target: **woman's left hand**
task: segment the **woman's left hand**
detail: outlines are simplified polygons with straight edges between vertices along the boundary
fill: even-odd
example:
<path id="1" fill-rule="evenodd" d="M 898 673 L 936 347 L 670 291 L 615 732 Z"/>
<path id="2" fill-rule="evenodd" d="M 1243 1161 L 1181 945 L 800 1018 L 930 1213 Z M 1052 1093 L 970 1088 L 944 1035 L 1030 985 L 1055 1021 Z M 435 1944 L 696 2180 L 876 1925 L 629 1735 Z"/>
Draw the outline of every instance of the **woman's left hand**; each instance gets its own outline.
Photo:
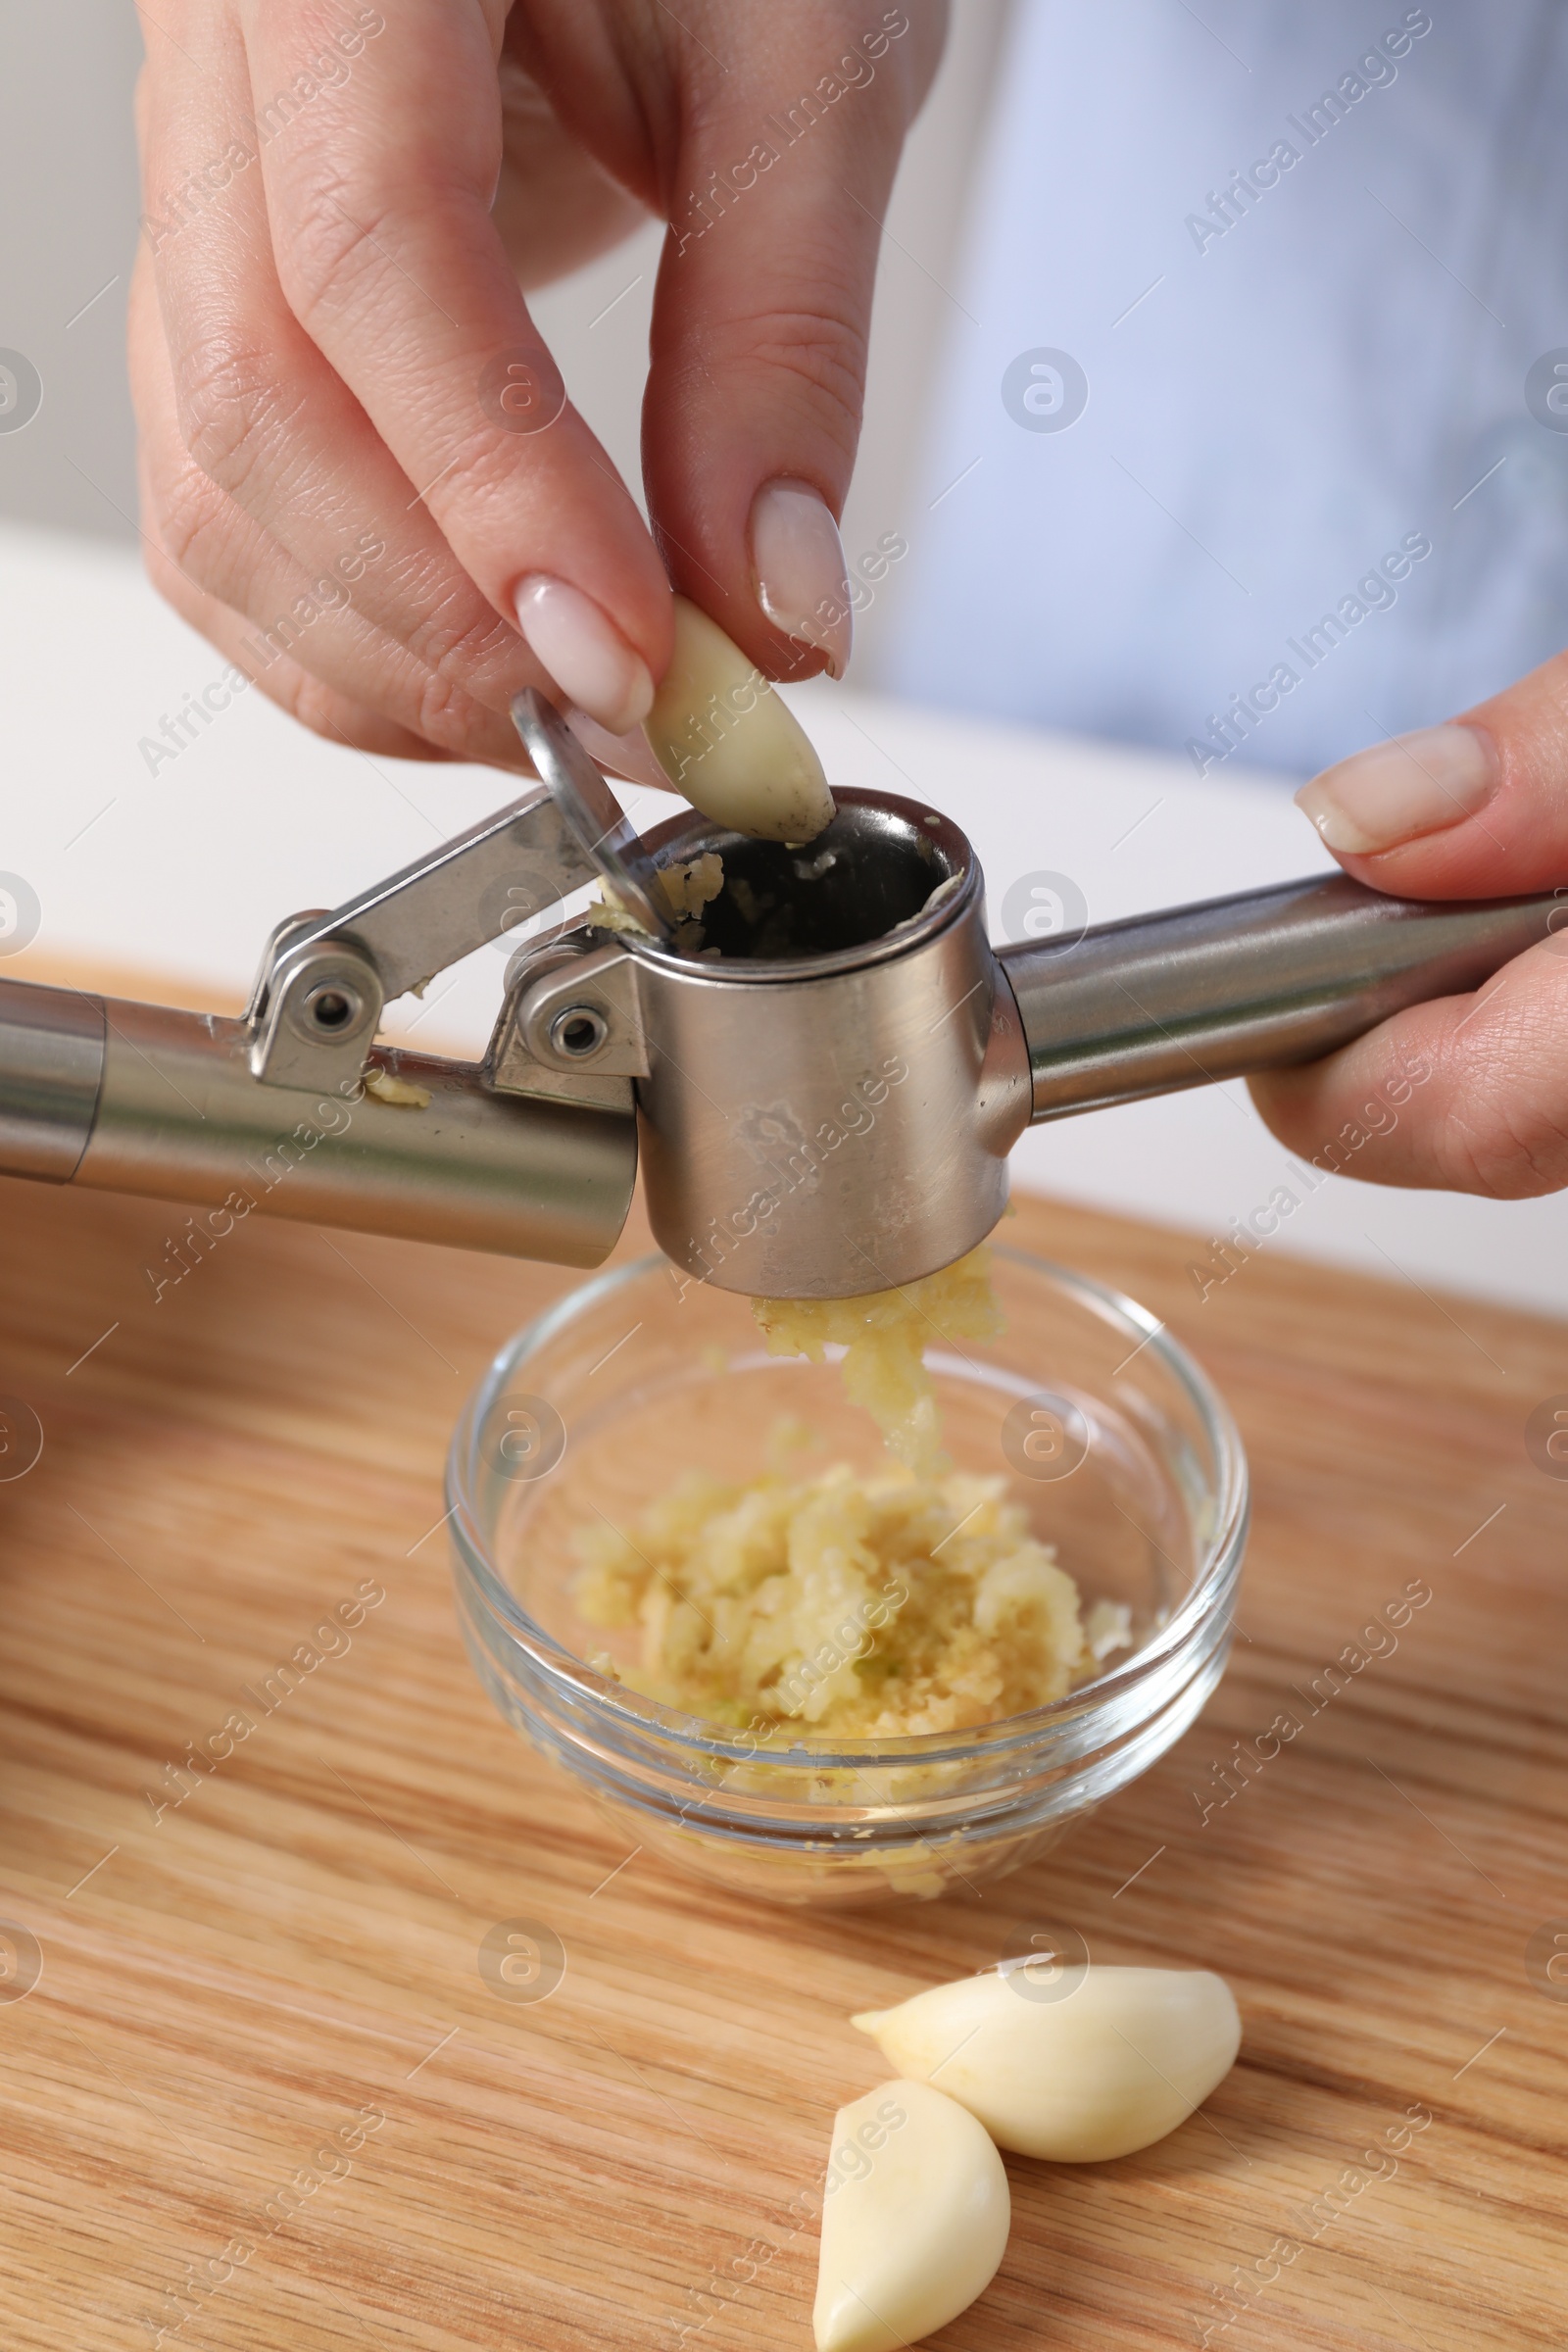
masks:
<path id="1" fill-rule="evenodd" d="M 1391 740 L 1326 769 L 1297 796 L 1329 849 L 1354 878 L 1394 896 L 1439 900 L 1499 898 L 1563 888 L 1562 925 L 1469 995 L 1441 999 L 1402 1012 L 1320 1062 L 1253 1078 L 1252 1098 L 1269 1127 L 1293 1152 L 1377 1182 L 1516 1199 L 1568 1187 L 1568 652 L 1452 721 Z"/>

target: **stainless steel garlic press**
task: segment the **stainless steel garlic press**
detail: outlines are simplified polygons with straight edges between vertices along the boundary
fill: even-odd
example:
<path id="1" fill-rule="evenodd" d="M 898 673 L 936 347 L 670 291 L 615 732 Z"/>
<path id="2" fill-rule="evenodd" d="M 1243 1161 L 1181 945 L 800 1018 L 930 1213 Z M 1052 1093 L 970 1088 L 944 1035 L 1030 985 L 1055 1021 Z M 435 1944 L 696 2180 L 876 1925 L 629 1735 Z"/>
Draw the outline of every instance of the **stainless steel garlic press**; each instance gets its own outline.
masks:
<path id="1" fill-rule="evenodd" d="M 234 1020 L 0 979 L 0 1173 L 314 1221 L 587 1267 L 605 1258 L 627 1217 L 641 1146 L 647 1206 L 659 1245 L 689 1275 L 749 1295 L 833 1298 L 888 1288 L 933 1272 L 986 1237 L 1005 1207 L 1009 1150 L 1028 1124 L 1319 1056 L 1414 1002 L 1471 989 L 1566 918 L 1563 897 L 1430 905 L 1384 897 L 1343 876 L 1319 877 L 994 951 L 986 939 L 981 869 L 967 839 L 944 814 L 891 795 L 844 792 L 830 828 L 803 849 L 742 837 L 689 811 L 639 837 L 603 776 L 546 698 L 530 690 L 513 710 L 541 784 L 492 817 L 341 906 L 285 920 L 270 939 L 246 1016 Z M 377 1046 L 383 1004 L 598 878 L 640 930 L 558 924 L 514 953 L 490 1047 L 475 1065 Z M 724 886 L 693 927 L 674 923 L 657 874 L 711 851 L 722 858 Z M 430 1097 L 395 1102 L 382 1072 Z"/>

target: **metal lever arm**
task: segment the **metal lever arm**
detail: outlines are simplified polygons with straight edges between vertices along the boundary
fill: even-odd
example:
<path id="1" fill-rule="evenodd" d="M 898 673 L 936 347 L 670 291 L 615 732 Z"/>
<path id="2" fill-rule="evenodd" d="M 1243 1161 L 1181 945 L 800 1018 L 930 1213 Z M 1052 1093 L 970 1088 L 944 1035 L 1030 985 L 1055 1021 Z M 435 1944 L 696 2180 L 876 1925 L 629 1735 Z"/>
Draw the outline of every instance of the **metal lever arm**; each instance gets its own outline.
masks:
<path id="1" fill-rule="evenodd" d="M 314 929 L 291 942 L 294 949 L 327 937 L 350 937 L 372 956 L 387 1000 L 418 987 L 473 950 L 501 935 L 527 892 L 540 909 L 597 877 L 597 869 L 563 819 L 559 806 L 545 787 L 540 786 L 322 917 Z"/>
<path id="2" fill-rule="evenodd" d="M 272 1086 L 329 1084 L 362 1068 L 385 1002 L 416 987 L 523 918 L 597 878 L 597 868 L 550 792 L 541 786 L 329 912 L 293 918 L 278 927 L 268 947 L 249 1008 L 252 1072 Z"/>
<path id="3" fill-rule="evenodd" d="M 255 1078 L 271 1087 L 333 1085 L 362 1072 L 385 1002 L 425 983 L 449 965 L 582 886 L 605 878 L 652 935 L 665 937 L 671 927 L 650 857 L 605 779 L 547 697 L 530 688 L 514 699 L 512 715 L 543 785 L 335 909 L 293 917 L 275 927 L 248 1007 L 250 1067 Z"/>
<path id="4" fill-rule="evenodd" d="M 383 1003 L 414 987 L 642 849 L 613 796 L 542 695 L 517 698 L 527 742 L 546 764 L 547 782 L 335 909 L 295 916 L 274 929 L 243 1022 L 0 980 L 0 1172 L 207 1203 L 225 1229 L 252 1210 L 588 1266 L 612 1248 L 628 1208 L 637 1159 L 630 1078 L 567 1069 L 508 1071 L 375 1049 Z"/>
<path id="5" fill-rule="evenodd" d="M 1030 1055 L 1034 1122 L 1316 1058 L 1415 1003 L 1473 989 L 1526 948 L 1553 934 L 1553 917 L 1568 926 L 1568 898 L 1557 895 L 1485 902 L 1415 902 L 1391 898 L 1341 875 L 1304 880 L 1096 927 L 1077 940 L 1004 946 L 999 958 L 1016 997 Z"/>

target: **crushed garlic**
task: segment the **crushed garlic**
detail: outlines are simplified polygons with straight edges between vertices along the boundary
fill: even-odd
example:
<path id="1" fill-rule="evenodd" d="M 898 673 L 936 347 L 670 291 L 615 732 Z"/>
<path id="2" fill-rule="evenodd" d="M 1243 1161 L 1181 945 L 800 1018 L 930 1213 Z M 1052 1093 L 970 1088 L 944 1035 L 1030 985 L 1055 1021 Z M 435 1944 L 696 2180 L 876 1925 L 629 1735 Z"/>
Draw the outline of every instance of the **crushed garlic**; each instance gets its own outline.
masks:
<path id="1" fill-rule="evenodd" d="M 656 880 L 675 924 L 674 943 L 678 953 L 690 956 L 702 951 L 705 933 L 698 918 L 704 909 L 724 888 L 725 878 L 722 860 L 716 852 L 706 852 L 689 861 L 659 868 Z M 609 883 L 601 883 L 599 898 L 589 906 L 588 918 L 597 929 L 651 938 L 646 924 L 615 894 Z"/>
<path id="2" fill-rule="evenodd" d="M 990 1248 L 983 1244 L 950 1266 L 901 1289 L 831 1300 L 754 1299 L 754 1313 L 772 1355 L 803 1355 L 819 1364 L 829 1344 L 844 1347 L 842 1373 L 846 1396 L 871 1413 L 894 1456 L 916 1474 L 931 1478 L 950 1467 L 941 1446 L 936 1397 L 922 1350 L 944 1341 L 990 1338 L 1004 1329 L 1003 1315 L 990 1281 Z"/>
<path id="3" fill-rule="evenodd" d="M 777 1474 L 741 1486 L 690 1471 L 625 1533 L 603 1521 L 578 1530 L 577 1611 L 594 1627 L 640 1627 L 640 1662 L 618 1667 L 619 1680 L 647 1696 L 712 1722 L 767 1732 L 794 1723 L 822 1736 L 875 1740 L 972 1727 L 1049 1703 L 1097 1671 L 1096 1639 L 1128 1639 L 1124 1627 L 1083 1622 L 1076 1585 L 1029 1531 L 1023 1507 L 1005 1498 L 1005 1479 L 954 1472 L 926 1479 L 893 1468 L 868 1478 L 840 1463 L 804 1481 Z"/>
<path id="4" fill-rule="evenodd" d="M 845 1395 L 873 1415 L 897 1463 L 868 1476 L 841 1462 L 808 1477 L 791 1467 L 792 1450 L 812 1433 L 791 1422 L 775 1428 L 769 1475 L 736 1484 L 691 1469 L 626 1532 L 602 1519 L 577 1531 L 576 1609 L 590 1626 L 640 1631 L 638 1662 L 615 1661 L 616 1679 L 642 1694 L 710 1722 L 766 1736 L 797 1727 L 823 1739 L 882 1740 L 973 1728 L 1051 1703 L 1095 1675 L 1107 1655 L 1132 1640 L 1127 1607 L 1102 1600 L 1083 1614 L 1077 1587 L 1008 1494 L 1005 1478 L 956 1472 L 941 1447 L 936 1396 L 922 1351 L 933 1341 L 988 1338 L 1003 1328 L 984 1245 L 947 1269 L 898 1291 L 833 1301 L 753 1300 L 770 1353 L 824 1361 L 828 1347 L 841 1348 Z"/>
<path id="5" fill-rule="evenodd" d="M 405 1079 L 378 1065 L 373 1065 L 365 1072 L 365 1091 L 378 1101 L 394 1106 L 423 1109 L 428 1107 L 432 1100 L 430 1091 L 422 1086 Z"/>
<path id="6" fill-rule="evenodd" d="M 687 862 L 672 864 L 659 869 L 660 886 L 675 919 L 700 917 L 704 907 L 718 896 L 724 885 L 724 867 L 719 854 L 710 851 Z"/>

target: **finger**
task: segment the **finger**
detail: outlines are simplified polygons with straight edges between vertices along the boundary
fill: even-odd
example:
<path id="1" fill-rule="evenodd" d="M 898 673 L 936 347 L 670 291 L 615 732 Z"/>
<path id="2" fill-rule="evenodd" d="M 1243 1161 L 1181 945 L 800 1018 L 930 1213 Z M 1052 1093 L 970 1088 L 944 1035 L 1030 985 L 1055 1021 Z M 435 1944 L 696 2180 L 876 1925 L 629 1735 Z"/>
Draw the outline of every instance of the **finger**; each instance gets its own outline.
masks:
<path id="1" fill-rule="evenodd" d="M 1520 1199 L 1549 1193 L 1568 1184 L 1568 941 L 1551 938 L 1515 959 L 1473 996 L 1442 999 L 1406 1011 L 1322 1061 L 1251 1079 L 1252 1098 L 1271 1131 L 1302 1159 L 1323 1170 L 1385 1184 Z"/>
<path id="2" fill-rule="evenodd" d="M 650 509 L 673 580 L 770 674 L 842 673 L 850 650 L 851 609 L 837 525 L 858 442 L 871 300 L 885 208 L 905 132 L 935 66 L 941 12 L 917 6 L 885 11 L 878 31 L 828 0 L 772 12 L 766 43 L 740 40 L 734 12 L 710 3 L 681 12 L 696 47 L 683 62 L 691 90 L 674 170 L 675 200 L 656 298 L 642 447 Z"/>
<path id="3" fill-rule="evenodd" d="M 260 154 L 280 283 L 292 311 L 367 414 L 431 511 L 462 564 L 497 610 L 517 624 L 563 692 L 614 730 L 641 719 L 669 656 L 672 623 L 667 580 L 644 522 L 600 446 L 570 406 L 528 314 L 489 211 L 502 160 L 496 38 L 477 5 L 431 7 L 426 0 L 380 0 L 387 30 L 367 48 L 350 86 L 321 90 Z M 307 69 L 315 13 L 300 0 L 245 0 L 242 11 L 253 94 L 288 89 Z"/>
<path id="4" fill-rule="evenodd" d="M 147 86 L 142 113 L 150 225 L 136 276 L 132 327 L 133 382 L 163 512 L 165 548 L 214 595 L 270 627 L 287 617 L 292 598 L 323 580 L 347 590 L 357 619 L 317 639 L 298 657 L 352 700 L 387 712 L 453 755 L 515 765 L 516 744 L 507 713 L 513 693 L 543 678 L 538 662 L 473 585 L 365 415 L 287 310 L 273 265 L 243 55 L 229 20 L 213 11 L 192 34 L 196 50 L 170 52 Z M 206 186 L 198 159 L 220 152 L 227 176 L 208 201 L 171 205 L 161 191 Z M 158 317 L 145 316 L 146 255 L 153 253 L 159 285 Z M 298 565 L 299 585 L 279 603 L 278 550 Z"/>
<path id="5" fill-rule="evenodd" d="M 648 221 L 650 214 L 638 199 L 619 185 L 567 130 L 534 74 L 508 49 L 500 59 L 504 160 L 491 213 L 518 284 L 525 290 L 546 285 L 605 253 Z"/>
<path id="6" fill-rule="evenodd" d="M 392 736 L 421 740 L 443 755 L 517 769 L 520 748 L 509 718 L 485 708 L 448 674 L 421 661 L 362 611 L 365 588 L 387 559 L 387 543 L 373 530 L 358 532 L 349 543 L 335 535 L 321 570 L 311 571 L 194 464 L 178 435 L 167 349 L 144 269 L 133 274 L 128 340 L 138 424 L 144 524 L 152 582 L 184 612 L 193 598 L 203 610 L 228 611 L 240 631 L 227 647 L 264 683 L 278 662 L 309 674 L 352 708 L 381 711 Z M 284 707 L 299 708 L 301 694 L 290 684 Z M 183 602 L 172 593 L 176 577 L 186 588 Z"/>
<path id="7" fill-rule="evenodd" d="M 1377 888 L 1401 896 L 1444 898 L 1509 896 L 1568 884 L 1568 660 L 1565 653 L 1451 722 L 1385 741 L 1324 771 L 1296 796 L 1346 870 Z"/>
<path id="8" fill-rule="evenodd" d="M 451 757 L 380 712 L 347 698 L 287 654 L 277 655 L 262 668 L 255 662 L 252 625 L 242 616 L 197 587 L 186 572 L 154 546 L 148 549 L 147 570 L 166 601 L 228 660 L 229 667 L 218 684 L 222 698 L 194 697 L 185 716 L 185 742 L 252 686 L 318 735 L 365 754 L 442 762 Z M 156 743 L 150 764 L 157 771 Z"/>

